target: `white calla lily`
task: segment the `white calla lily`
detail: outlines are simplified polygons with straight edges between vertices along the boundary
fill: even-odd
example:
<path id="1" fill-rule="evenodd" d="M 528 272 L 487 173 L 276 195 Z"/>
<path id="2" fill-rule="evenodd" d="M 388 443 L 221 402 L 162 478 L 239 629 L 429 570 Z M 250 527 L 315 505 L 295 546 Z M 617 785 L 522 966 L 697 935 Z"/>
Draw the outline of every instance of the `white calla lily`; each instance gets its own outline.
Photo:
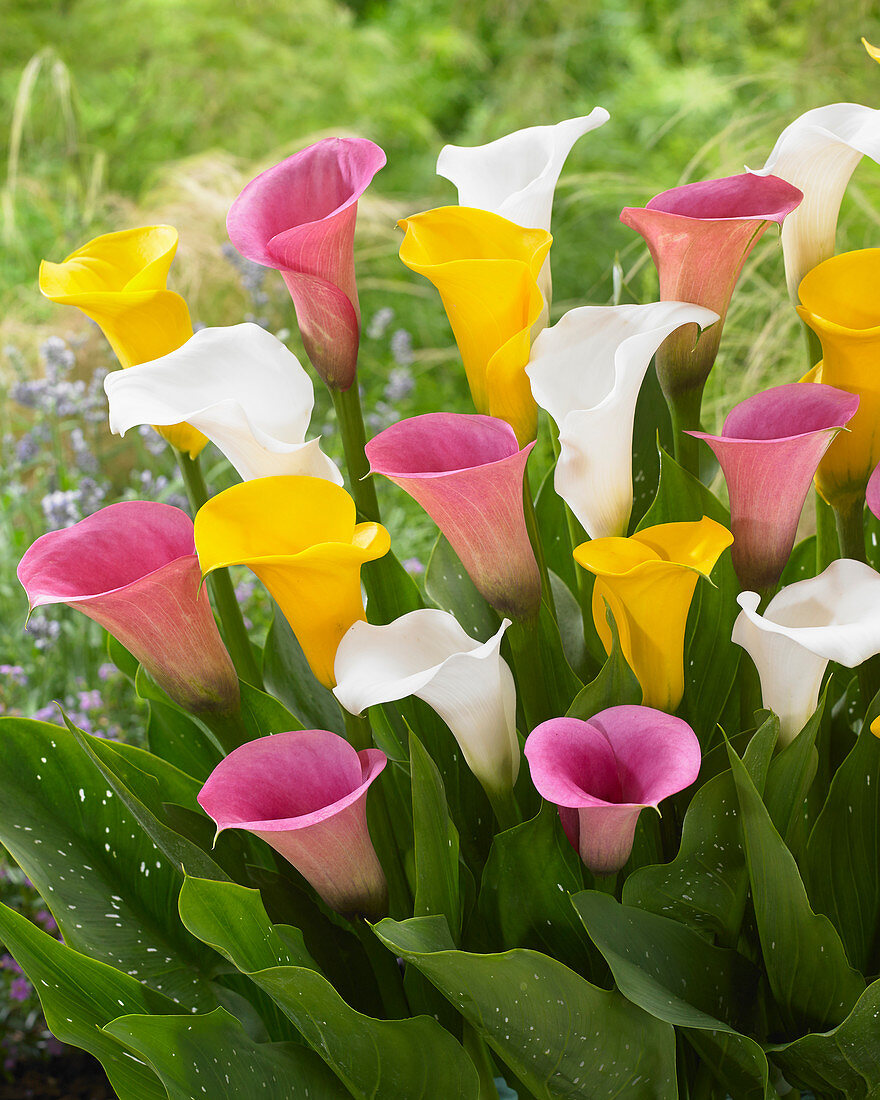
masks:
<path id="1" fill-rule="evenodd" d="M 732 640 L 748 652 L 759 672 L 764 706 L 778 714 L 781 725 L 781 743 L 786 744 L 796 736 L 816 709 L 822 679 L 829 659 L 852 669 L 880 651 L 880 574 L 867 565 L 852 559 L 836 560 L 818 576 L 784 587 L 769 603 L 763 615 L 758 613 L 760 598 L 756 592 L 742 592 L 737 598 L 742 610 L 733 627 Z"/>
<path id="2" fill-rule="evenodd" d="M 488 792 L 511 790 L 519 771 L 520 750 L 515 727 L 516 688 L 510 669 L 500 654 L 500 642 L 511 620 L 504 620 L 498 632 L 483 644 L 469 636 L 450 613 L 434 609 L 412 611 L 384 627 L 357 621 L 344 636 L 336 652 L 334 694 L 345 709 L 356 715 L 371 706 L 416 695 L 433 708 L 452 731 L 472 772 Z"/>
<path id="3" fill-rule="evenodd" d="M 574 308 L 536 338 L 526 370 L 536 402 L 549 413 L 559 428 L 560 455 L 554 475 L 554 487 L 592 538 L 625 535 L 633 502 L 632 467 L 632 438 L 636 401 L 650 361 L 664 339 L 683 324 L 694 323 L 704 328 L 718 321 L 718 314 L 706 308 L 686 303 L 668 301 L 643 304 Z"/>
<path id="4" fill-rule="evenodd" d="M 778 176 L 800 189 L 805 196 L 799 207 L 787 216 L 780 230 L 789 295 L 796 303 L 799 282 L 813 268 L 834 254 L 837 221 L 842 198 L 852 174 L 864 154 L 880 164 L 880 110 L 853 103 L 837 103 L 813 109 L 800 116 L 782 132 L 759 174 Z"/>
<path id="5" fill-rule="evenodd" d="M 320 439 L 304 441 L 314 403 L 314 392 L 311 380 L 293 353 L 272 334 L 253 323 L 199 330 L 178 349 L 158 359 L 109 374 L 104 383 L 109 402 L 111 432 L 122 434 L 139 424 L 165 425 L 187 421 L 211 439 L 245 481 L 268 476 L 293 474 L 319 477 L 342 485 L 342 476 L 333 462 L 320 450 Z"/>

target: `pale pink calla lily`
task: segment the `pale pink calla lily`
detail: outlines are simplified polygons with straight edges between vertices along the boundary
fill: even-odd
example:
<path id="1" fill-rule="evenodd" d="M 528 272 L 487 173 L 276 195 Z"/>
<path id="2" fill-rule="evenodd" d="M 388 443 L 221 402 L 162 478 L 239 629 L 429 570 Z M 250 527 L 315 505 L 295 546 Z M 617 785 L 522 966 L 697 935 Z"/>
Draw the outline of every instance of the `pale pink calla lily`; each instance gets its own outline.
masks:
<path id="1" fill-rule="evenodd" d="M 520 450 L 514 430 L 503 420 L 475 414 L 431 413 L 394 423 L 365 445 L 372 472 L 382 474 L 402 488 L 426 510 L 452 545 L 481 594 L 503 614 L 513 618 L 529 618 L 539 611 L 541 595 L 540 575 L 526 528 L 523 507 L 523 477 L 532 442 Z"/>
<path id="2" fill-rule="evenodd" d="M 234 202 L 227 217 L 227 229 L 232 244 L 245 258 L 280 271 L 290 292 L 304 344 L 312 364 L 329 387 L 348 390 L 355 378 L 360 331 L 360 314 L 355 277 L 353 244 L 358 200 L 386 160 L 384 152 L 372 142 L 358 138 L 326 138 L 284 160 L 249 183 Z"/>
<path id="3" fill-rule="evenodd" d="M 207 592 L 200 589 L 202 575 L 195 549 L 192 520 L 181 510 L 158 502 L 131 501 L 110 505 L 70 527 L 45 534 L 30 547 L 18 565 L 18 577 L 27 594 L 31 611 L 36 607 L 64 602 L 101 624 L 137 658 L 172 699 L 194 713 L 231 713 L 239 708 L 239 686 L 235 671 L 215 624 Z"/>
<path id="4" fill-rule="evenodd" d="M 657 354 L 657 372 L 666 397 L 702 388 L 717 355 L 724 322 L 733 291 L 746 257 L 772 221 L 780 224 L 802 199 L 801 191 L 778 177 L 747 174 L 683 185 L 657 195 L 643 208 L 624 208 L 620 220 L 644 236 L 659 274 L 661 299 L 694 303 L 716 311 L 721 319 L 697 341 L 697 326 L 684 326 L 667 338 Z"/>
<path id="5" fill-rule="evenodd" d="M 540 724 L 527 738 L 524 750 L 535 786 L 543 798 L 558 806 L 565 834 L 587 867 L 596 875 L 609 875 L 621 869 L 630 855 L 639 814 L 647 807 L 657 808 L 663 799 L 689 786 L 698 776 L 701 760 L 700 743 L 689 725 L 678 718 L 646 706 L 624 705 L 606 709 L 586 721 L 562 716 Z"/>
<path id="6" fill-rule="evenodd" d="M 866 493 L 866 502 L 868 507 L 875 517 L 880 519 L 880 463 L 877 464 L 868 482 Z"/>
<path id="7" fill-rule="evenodd" d="M 342 736 L 321 729 L 279 733 L 253 741 L 234 749 L 211 773 L 197 798 L 201 806 L 216 823 L 218 833 L 231 828 L 248 830 L 266 841 L 298 870 L 332 909 L 349 916 L 363 915 L 375 920 L 387 914 L 387 889 L 385 877 L 370 839 L 366 816 L 367 790 L 388 763 L 384 753 L 372 747 L 357 752 Z"/>
<path id="8" fill-rule="evenodd" d="M 762 591 L 777 584 L 793 547 L 799 518 L 818 464 L 833 439 L 855 413 L 859 405 L 859 396 L 819 383 L 794 383 L 771 388 L 738 404 L 726 418 L 720 437 L 692 431 L 688 433 L 708 443 L 719 461 L 728 486 L 733 537 L 732 561 L 743 589 Z"/>

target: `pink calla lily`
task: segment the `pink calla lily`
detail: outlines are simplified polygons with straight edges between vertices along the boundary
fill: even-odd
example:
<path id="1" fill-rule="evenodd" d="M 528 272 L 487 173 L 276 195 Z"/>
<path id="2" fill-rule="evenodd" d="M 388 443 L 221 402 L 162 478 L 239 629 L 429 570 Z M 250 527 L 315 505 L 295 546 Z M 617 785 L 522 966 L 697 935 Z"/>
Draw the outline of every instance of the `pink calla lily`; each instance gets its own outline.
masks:
<path id="1" fill-rule="evenodd" d="M 701 755 L 699 741 L 690 726 L 680 719 L 646 706 L 622 705 L 603 710 L 588 721 L 566 717 L 552 719 L 539 725 L 527 738 L 524 750 L 535 786 L 542 797 L 558 806 L 562 825 L 569 840 L 591 872 L 598 875 L 611 875 L 623 867 L 630 855 L 639 813 L 692 784 L 700 771 Z"/>
<path id="2" fill-rule="evenodd" d="M 280 271 L 290 292 L 304 344 L 313 366 L 328 386 L 345 390 L 354 382 L 360 335 L 360 314 L 355 276 L 353 244 L 358 200 L 386 160 L 384 152 L 372 142 L 358 138 L 325 138 L 262 173 L 247 185 L 230 208 L 226 225 L 232 244 L 245 258 Z"/>
<path id="3" fill-rule="evenodd" d="M 738 404 L 726 418 L 720 437 L 694 431 L 688 433 L 708 443 L 719 461 L 728 486 L 733 537 L 732 560 L 743 589 L 763 591 L 777 584 L 793 547 L 799 518 L 816 468 L 836 435 L 854 415 L 859 405 L 859 396 L 819 383 L 794 383 L 771 388 Z"/>
<path id="4" fill-rule="evenodd" d="M 878 463 L 869 479 L 866 492 L 866 502 L 868 507 L 875 517 L 880 519 L 880 463 Z"/>
<path id="5" fill-rule="evenodd" d="M 624 208 L 620 220 L 644 236 L 659 274 L 661 299 L 688 302 L 713 309 L 721 319 L 697 341 L 697 325 L 683 326 L 666 339 L 656 356 L 658 376 L 667 397 L 694 390 L 701 391 L 717 354 L 726 313 L 738 278 L 747 256 L 771 222 L 780 223 L 803 199 L 802 191 L 776 176 L 747 174 L 689 184 L 658 194 L 643 208 Z"/>
<path id="6" fill-rule="evenodd" d="M 197 799 L 216 824 L 218 833 L 231 828 L 248 830 L 266 841 L 301 873 L 330 907 L 346 915 L 364 915 L 375 921 L 387 913 L 387 884 L 370 838 L 366 816 L 367 790 L 388 763 L 384 753 L 371 747 L 357 752 L 342 736 L 321 729 L 279 733 L 252 741 L 232 751 L 210 774 Z"/>
<path id="7" fill-rule="evenodd" d="M 231 713 L 239 708 L 239 686 L 235 671 L 215 624 L 207 592 L 201 590 L 201 570 L 195 550 L 192 520 L 182 510 L 157 502 L 130 501 L 111 505 L 69 527 L 44 534 L 29 548 L 18 566 L 18 577 L 27 594 L 30 608 L 62 602 L 101 624 L 139 660 L 168 695 L 187 710 L 197 713 Z"/>
<path id="8" fill-rule="evenodd" d="M 529 618 L 538 612 L 541 596 L 540 574 L 526 528 L 523 507 L 523 481 L 527 459 L 534 442 L 520 449 L 513 428 L 503 420 L 476 414 L 431 413 L 397 422 L 367 443 L 366 452 L 372 471 L 386 476 L 416 500 L 433 519 L 453 547 L 480 593 L 501 613 L 512 618 Z"/>

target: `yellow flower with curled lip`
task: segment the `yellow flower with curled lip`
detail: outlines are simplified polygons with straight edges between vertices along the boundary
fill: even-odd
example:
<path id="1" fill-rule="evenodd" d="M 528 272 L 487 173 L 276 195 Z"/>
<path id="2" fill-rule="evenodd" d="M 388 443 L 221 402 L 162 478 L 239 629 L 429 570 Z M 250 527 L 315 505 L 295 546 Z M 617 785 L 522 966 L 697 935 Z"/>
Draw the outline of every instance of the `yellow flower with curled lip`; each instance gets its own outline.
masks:
<path id="1" fill-rule="evenodd" d="M 123 368 L 151 361 L 177 349 L 194 335 L 186 300 L 166 287 L 168 272 L 177 248 L 178 234 L 174 227 L 158 225 L 125 230 L 99 236 L 73 252 L 61 263 L 41 262 L 39 273 L 39 287 L 44 296 L 56 303 L 75 306 L 101 328 Z M 156 428 L 173 445 L 195 457 L 207 442 L 207 438 L 187 423 Z"/>
<path id="2" fill-rule="evenodd" d="M 800 381 L 822 383 L 859 395 L 861 404 L 843 432 L 838 434 L 818 466 L 815 483 L 822 497 L 835 508 L 845 509 L 864 499 L 868 479 L 880 460 L 880 303 L 876 291 L 880 276 L 880 247 L 838 254 L 813 268 L 800 283 L 798 314 L 817 334 L 822 344 L 823 360 Z"/>
<path id="3" fill-rule="evenodd" d="M 357 523 L 354 500 L 342 487 L 321 478 L 291 475 L 248 480 L 214 496 L 198 512 L 195 521 L 195 543 L 203 575 L 234 564 L 247 565 L 269 590 L 294 632 L 316 678 L 327 687 L 335 687 L 334 662 L 340 640 L 355 621 L 365 620 L 360 578 L 361 565 L 384 556 L 391 547 L 387 529 L 374 522 Z"/>
<path id="4" fill-rule="evenodd" d="M 545 301 L 536 281 L 553 240 L 546 230 L 524 228 L 498 215 L 481 209 L 453 206 L 434 209 L 400 220 L 399 225 L 406 230 L 399 256 L 406 266 L 429 279 L 439 292 L 461 355 L 476 411 L 505 420 L 514 428 L 520 447 L 536 439 L 537 409 L 525 371 L 529 358 L 532 328 L 541 316 Z"/>
<path id="5" fill-rule="evenodd" d="M 734 542 L 730 531 L 706 516 L 699 521 L 667 523 L 647 528 L 627 538 L 607 537 L 583 543 L 574 550 L 575 561 L 596 576 L 593 594 L 593 620 L 606 652 L 610 652 L 612 637 L 606 618 L 606 602 L 614 617 L 623 654 L 642 687 L 644 705 L 671 712 L 676 709 L 684 693 L 684 639 L 689 609 L 699 576 L 708 576 L 724 549 Z"/>

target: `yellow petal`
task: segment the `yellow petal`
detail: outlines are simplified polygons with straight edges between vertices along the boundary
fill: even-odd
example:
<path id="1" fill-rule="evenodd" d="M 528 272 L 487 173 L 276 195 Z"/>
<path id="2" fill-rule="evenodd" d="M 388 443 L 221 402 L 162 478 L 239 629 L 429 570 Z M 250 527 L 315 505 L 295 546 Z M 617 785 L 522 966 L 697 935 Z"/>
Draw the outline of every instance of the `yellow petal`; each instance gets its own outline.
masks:
<path id="1" fill-rule="evenodd" d="M 385 554 L 391 546 L 387 530 L 377 523 L 356 523 L 355 503 L 344 489 L 323 479 L 300 476 L 287 476 L 249 480 L 219 494 L 200 509 L 195 520 L 195 541 L 203 574 L 233 564 L 247 564 L 267 587 L 290 624 L 316 677 L 327 687 L 334 686 L 333 666 L 339 642 L 352 623 L 365 618 L 360 585 L 360 566 Z"/>
<path id="2" fill-rule="evenodd" d="M 868 55 L 876 61 L 880 62 L 880 48 L 877 47 L 868 42 L 863 36 L 861 41 Z"/>
<path id="3" fill-rule="evenodd" d="M 531 328 L 541 314 L 544 301 L 536 281 L 553 239 L 548 232 L 538 229 L 526 229 L 488 211 L 465 207 L 444 207 L 401 220 L 400 225 L 407 231 L 399 253 L 405 265 L 429 279 L 439 291 L 461 354 L 475 406 L 479 412 L 500 417 L 512 425 L 522 446 L 536 437 L 537 410 L 524 369 L 529 357 Z"/>

